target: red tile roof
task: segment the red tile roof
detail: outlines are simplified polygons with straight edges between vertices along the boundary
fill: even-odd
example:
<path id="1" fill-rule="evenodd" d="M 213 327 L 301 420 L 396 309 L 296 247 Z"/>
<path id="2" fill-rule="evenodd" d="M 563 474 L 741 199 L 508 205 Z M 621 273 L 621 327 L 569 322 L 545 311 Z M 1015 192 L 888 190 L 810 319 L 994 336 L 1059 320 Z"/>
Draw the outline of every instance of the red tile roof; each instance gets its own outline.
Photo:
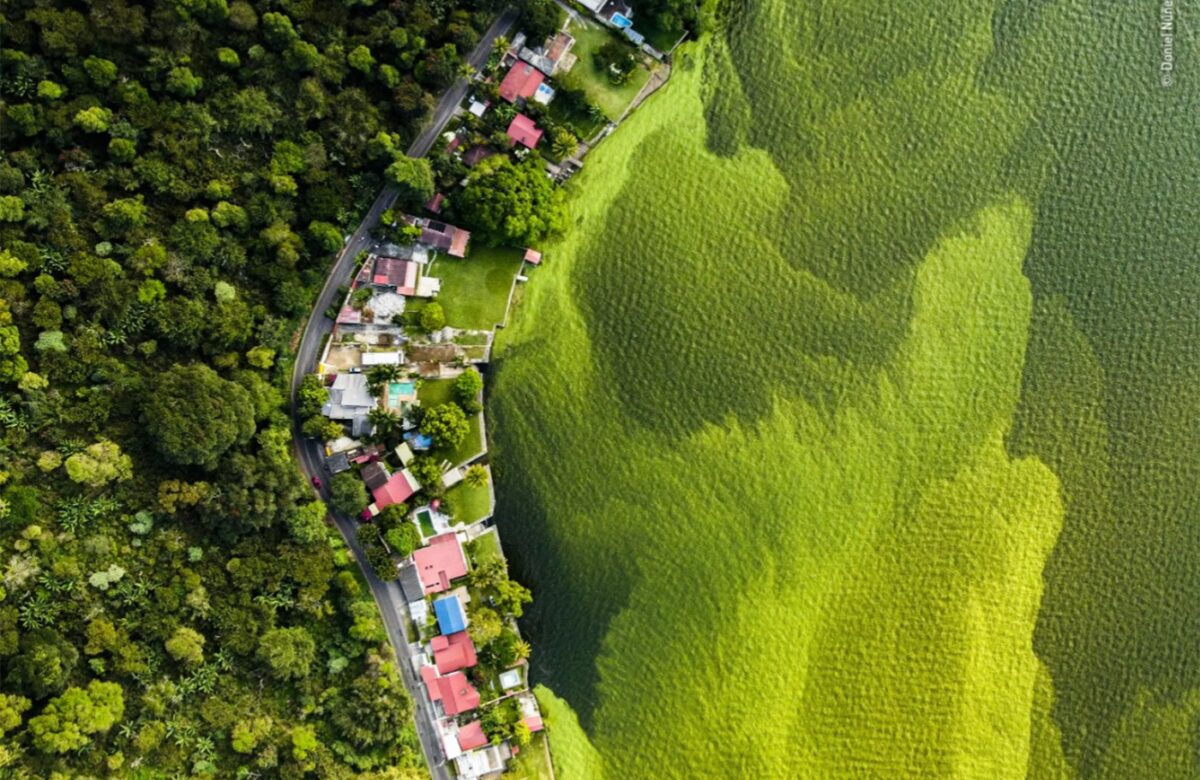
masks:
<path id="1" fill-rule="evenodd" d="M 387 482 L 372 491 L 374 502 L 378 509 L 403 502 L 416 492 L 417 487 L 406 472 L 408 470 L 403 470 L 391 475 Z"/>
<path id="2" fill-rule="evenodd" d="M 523 259 L 531 264 L 536 265 L 541 264 L 542 256 L 541 252 L 528 247 Z"/>
<path id="3" fill-rule="evenodd" d="M 417 550 L 412 554 L 425 594 L 443 592 L 449 589 L 451 581 L 467 575 L 467 564 L 457 537 L 453 532 L 434 537 L 427 546 Z"/>
<path id="4" fill-rule="evenodd" d="M 427 688 L 431 701 L 440 701 L 446 716 L 452 716 L 478 708 L 480 701 L 480 694 L 470 683 L 462 672 L 456 672 L 446 676 L 438 676 L 433 667 L 425 666 L 421 669 L 422 678 Z"/>
<path id="5" fill-rule="evenodd" d="M 509 71 L 501 83 L 499 89 L 500 96 L 509 102 L 514 102 L 519 98 L 528 98 L 532 96 L 543 82 L 545 77 L 543 73 L 528 63 L 518 61 Z"/>
<path id="6" fill-rule="evenodd" d="M 447 674 L 474 666 L 477 662 L 476 650 L 470 637 L 466 631 L 460 631 L 452 634 L 435 636 L 431 641 L 436 667 L 441 674 Z"/>
<path id="7" fill-rule="evenodd" d="M 519 143 L 531 149 L 535 147 L 542 137 L 543 131 L 537 127 L 533 120 L 523 114 L 519 114 L 513 119 L 506 133 L 515 144 Z"/>
<path id="8" fill-rule="evenodd" d="M 484 733 L 480 721 L 471 721 L 473 722 L 459 728 L 457 737 L 460 749 L 464 752 L 485 746 L 490 742 Z"/>
<path id="9" fill-rule="evenodd" d="M 445 197 L 442 193 L 438 192 L 430 200 L 425 203 L 425 208 L 430 212 L 435 214 L 440 213 Z"/>
<path id="10" fill-rule="evenodd" d="M 524 718 L 523 721 L 532 733 L 540 731 L 545 727 L 542 718 L 539 716 L 535 715 Z"/>

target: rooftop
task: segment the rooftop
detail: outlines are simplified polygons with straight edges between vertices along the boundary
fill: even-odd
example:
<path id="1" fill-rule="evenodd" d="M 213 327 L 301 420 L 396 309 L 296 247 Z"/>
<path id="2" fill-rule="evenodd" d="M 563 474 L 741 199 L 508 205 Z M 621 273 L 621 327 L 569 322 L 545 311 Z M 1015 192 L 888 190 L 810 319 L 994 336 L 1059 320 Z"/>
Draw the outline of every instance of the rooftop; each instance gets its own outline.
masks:
<path id="1" fill-rule="evenodd" d="M 539 129 L 531 118 L 523 114 L 518 114 L 512 121 L 507 131 L 508 135 L 514 144 L 520 144 L 528 148 L 534 148 L 541 139 L 543 131 Z"/>
<path id="2" fill-rule="evenodd" d="M 469 635 L 465 630 L 447 635 L 440 635 L 433 638 L 431 644 L 437 669 L 442 674 L 447 674 L 465 669 L 476 665 L 477 661 L 476 650 Z"/>
<path id="3" fill-rule="evenodd" d="M 407 468 L 393 474 L 384 484 L 372 490 L 374 503 L 379 510 L 388 506 L 404 502 L 419 489 L 419 485 L 414 477 Z"/>
<path id="4" fill-rule="evenodd" d="M 485 746 L 489 742 L 487 737 L 484 733 L 480 721 L 474 721 L 458 728 L 457 738 L 460 750 L 464 752 Z"/>
<path id="5" fill-rule="evenodd" d="M 412 556 L 426 594 L 448 591 L 451 581 L 467 575 L 467 563 L 457 536 L 453 533 L 447 533 L 431 538 L 429 545 L 415 551 Z"/>
<path id="6" fill-rule="evenodd" d="M 388 286 L 396 288 L 396 291 L 402 295 L 414 295 L 417 281 L 417 265 L 415 261 L 391 257 L 380 257 L 376 259 L 372 283 L 378 286 Z"/>
<path id="7" fill-rule="evenodd" d="M 518 99 L 531 97 L 545 78 L 544 74 L 531 64 L 524 62 L 516 62 L 501 82 L 499 89 L 500 96 L 509 102 L 514 102 Z"/>
<path id="8" fill-rule="evenodd" d="M 453 634 L 463 632 L 467 625 L 467 619 L 461 602 L 457 596 L 450 595 L 440 598 L 434 602 L 434 608 L 440 630 L 443 635 Z"/>
<path id="9" fill-rule="evenodd" d="M 389 473 L 386 466 L 381 462 L 371 462 L 362 467 L 360 474 L 369 489 L 373 491 L 387 483 L 391 475 Z"/>
<path id="10" fill-rule="evenodd" d="M 480 701 L 480 694 L 470 683 L 462 672 L 455 672 L 441 677 L 433 666 L 422 666 L 421 675 L 431 700 L 442 703 L 443 710 L 447 716 L 453 716 L 478 708 Z"/>

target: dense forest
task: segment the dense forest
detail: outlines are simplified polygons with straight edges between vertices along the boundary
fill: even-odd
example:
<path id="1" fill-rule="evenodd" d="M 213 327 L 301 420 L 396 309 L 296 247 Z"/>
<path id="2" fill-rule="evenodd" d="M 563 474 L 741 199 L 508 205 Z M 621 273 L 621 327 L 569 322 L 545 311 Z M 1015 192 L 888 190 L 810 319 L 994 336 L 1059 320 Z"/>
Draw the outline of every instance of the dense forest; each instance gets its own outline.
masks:
<path id="1" fill-rule="evenodd" d="M 292 341 L 336 250 L 383 182 L 383 173 L 411 139 L 498 9 L 492 0 L 263 0 L 98 0 L 86 2 L 8 0 L 2 13 L 0 168 L 0 773 L 7 777 L 404 777 L 425 775 L 410 708 L 370 594 L 293 461 L 286 403 Z"/>

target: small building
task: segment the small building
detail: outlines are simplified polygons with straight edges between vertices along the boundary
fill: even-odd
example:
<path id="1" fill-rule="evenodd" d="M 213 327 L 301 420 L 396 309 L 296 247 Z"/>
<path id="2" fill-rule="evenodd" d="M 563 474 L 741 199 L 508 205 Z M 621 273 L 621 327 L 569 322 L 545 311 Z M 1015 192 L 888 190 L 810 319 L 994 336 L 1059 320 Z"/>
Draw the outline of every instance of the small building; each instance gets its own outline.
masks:
<path id="1" fill-rule="evenodd" d="M 434 609 L 441 635 L 448 635 L 465 631 L 467 624 L 467 617 L 461 601 L 457 595 L 447 595 L 434 601 Z"/>
<path id="2" fill-rule="evenodd" d="M 520 50 L 518 56 L 521 61 L 536 68 L 543 76 L 548 76 L 552 75 L 556 64 L 546 55 L 541 47 L 533 48 L 525 47 Z"/>
<path id="3" fill-rule="evenodd" d="M 434 654 L 435 664 L 440 674 L 447 674 L 472 667 L 477 664 L 477 657 L 476 650 L 470 637 L 466 631 L 460 631 L 452 634 L 435 636 L 431 641 L 430 645 Z"/>
<path id="4" fill-rule="evenodd" d="M 404 469 L 390 476 L 386 482 L 371 492 L 374 499 L 374 506 L 378 511 L 386 507 L 404 502 L 420 489 L 418 482 L 408 469 Z"/>
<path id="5" fill-rule="evenodd" d="M 554 65 L 554 72 L 561 70 L 570 70 L 565 61 L 575 43 L 575 38 L 565 31 L 560 31 L 549 41 L 545 48 L 547 57 Z M 554 75 L 553 71 L 550 75 Z"/>
<path id="6" fill-rule="evenodd" d="M 484 732 L 480 721 L 473 721 L 458 728 L 457 735 L 457 740 L 459 748 L 461 752 L 466 752 L 483 747 L 490 742 Z"/>
<path id="7" fill-rule="evenodd" d="M 345 452 L 335 452 L 326 459 L 326 467 L 330 474 L 338 474 L 349 470 L 350 466 L 348 458 Z"/>
<path id="8" fill-rule="evenodd" d="M 500 84 L 499 93 L 502 98 L 510 103 L 514 103 L 519 99 L 529 99 L 545 79 L 545 74 L 532 64 L 523 61 L 514 64 Z"/>
<path id="9" fill-rule="evenodd" d="M 543 131 L 537 127 L 533 120 L 524 114 L 518 114 L 510 124 L 507 133 L 513 145 L 519 144 L 531 149 L 535 147 L 543 135 Z"/>
<path id="10" fill-rule="evenodd" d="M 468 109 L 468 112 L 473 115 L 480 118 L 485 114 L 490 104 L 487 102 L 483 102 L 472 99 Z"/>
<path id="11" fill-rule="evenodd" d="M 378 461 L 369 463 L 362 467 L 360 474 L 368 489 L 374 491 L 383 486 L 387 483 L 391 476 L 385 464 L 381 462 Z"/>
<path id="12" fill-rule="evenodd" d="M 452 581 L 467 575 L 467 563 L 457 534 L 450 532 L 433 537 L 428 545 L 413 552 L 413 560 L 425 594 L 440 593 L 449 590 Z"/>
<path id="13" fill-rule="evenodd" d="M 623 29 L 623 33 L 628 40 L 635 45 L 641 47 L 645 42 L 645 36 L 636 31 L 631 27 L 627 27 Z"/>
<path id="14" fill-rule="evenodd" d="M 599 13 L 604 7 L 607 0 L 578 0 L 582 5 L 594 13 Z"/>
<path id="15" fill-rule="evenodd" d="M 442 193 L 438 192 L 428 201 L 424 205 L 426 210 L 434 214 L 439 214 L 441 211 L 445 200 L 445 196 Z"/>
<path id="16" fill-rule="evenodd" d="M 499 683 L 502 689 L 507 691 L 511 689 L 521 687 L 523 680 L 519 669 L 510 669 L 503 672 L 499 675 Z"/>
<path id="17" fill-rule="evenodd" d="M 455 257 L 465 257 L 470 236 L 469 232 L 450 224 L 434 220 L 417 219 L 413 218 L 413 224 L 421 228 L 421 242 Z"/>
<path id="18" fill-rule="evenodd" d="M 544 105 L 548 105 L 554 98 L 556 94 L 555 90 L 547 84 L 541 84 L 535 92 L 532 99 L 535 102 Z"/>
<path id="19" fill-rule="evenodd" d="M 499 773 L 504 771 L 507 761 L 512 755 L 511 750 L 505 742 L 499 745 L 491 745 L 464 753 L 453 760 L 458 780 L 474 780 Z"/>
<path id="20" fill-rule="evenodd" d="M 381 352 L 365 352 L 361 354 L 361 365 L 366 366 L 393 365 L 399 365 L 403 363 L 403 353 L 399 351 L 385 351 Z"/>
<path id="21" fill-rule="evenodd" d="M 460 670 L 445 676 L 439 675 L 434 666 L 422 666 L 420 672 L 431 701 L 442 704 L 442 709 L 446 716 L 451 717 L 476 709 L 480 702 L 480 695 Z"/>
<path id="22" fill-rule="evenodd" d="M 497 153 L 487 146 L 475 146 L 467 151 L 463 156 L 462 162 L 466 167 L 471 168 L 475 167 L 478 163 L 487 158 Z"/>
<path id="23" fill-rule="evenodd" d="M 372 276 L 372 284 L 378 287 L 387 287 L 394 288 L 398 294 L 411 296 L 416 292 L 418 267 L 415 261 L 393 257 L 381 257 L 376 259 L 374 272 Z"/>
<path id="24" fill-rule="evenodd" d="M 540 251 L 531 248 L 527 248 L 524 257 L 524 261 L 529 263 L 532 265 L 540 265 L 542 259 L 542 255 Z"/>
<path id="25" fill-rule="evenodd" d="M 420 602 L 427 615 L 427 609 L 423 600 L 424 596 L 420 578 L 414 564 L 410 562 L 405 562 L 398 567 L 398 583 L 405 601 L 411 603 Z M 412 619 L 417 620 L 414 614 Z M 424 621 L 423 617 L 420 622 Z"/>
<path id="26" fill-rule="evenodd" d="M 411 464 L 415 456 L 408 443 L 406 442 L 402 442 L 393 450 L 403 466 L 407 466 Z"/>

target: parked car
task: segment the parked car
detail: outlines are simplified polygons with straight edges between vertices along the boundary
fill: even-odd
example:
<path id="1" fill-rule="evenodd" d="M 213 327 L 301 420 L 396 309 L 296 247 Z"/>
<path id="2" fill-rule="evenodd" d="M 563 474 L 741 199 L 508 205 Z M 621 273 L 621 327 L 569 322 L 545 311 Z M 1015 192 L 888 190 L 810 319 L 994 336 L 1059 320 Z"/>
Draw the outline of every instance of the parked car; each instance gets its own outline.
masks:
<path id="1" fill-rule="evenodd" d="M 313 476 L 311 479 L 312 486 L 318 490 L 322 489 L 322 483 L 321 479 L 317 476 Z"/>

